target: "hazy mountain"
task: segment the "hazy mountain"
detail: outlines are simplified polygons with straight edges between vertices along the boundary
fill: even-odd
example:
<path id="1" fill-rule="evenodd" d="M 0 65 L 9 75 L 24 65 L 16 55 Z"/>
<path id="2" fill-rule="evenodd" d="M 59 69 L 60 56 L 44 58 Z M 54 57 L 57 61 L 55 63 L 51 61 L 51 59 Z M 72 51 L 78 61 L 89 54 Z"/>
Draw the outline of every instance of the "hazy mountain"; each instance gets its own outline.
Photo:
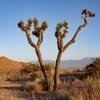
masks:
<path id="1" fill-rule="evenodd" d="M 13 70 L 18 69 L 22 67 L 22 63 L 20 62 L 15 61 L 2 56 L 1 58 L 0 56 L 0 71 L 1 69 L 6 70 Z M 86 59 L 78 60 L 62 60 L 60 66 L 63 67 L 84 67 L 89 64 L 93 62 L 93 58 L 84 58 Z M 44 63 L 50 63 L 54 64 L 56 62 L 53 60 L 47 60 L 49 61 L 45 60 Z M 31 61 L 31 63 L 39 63 L 36 61 Z M 23 61 L 23 63 L 24 63 L 24 62 Z"/>
<path id="2" fill-rule="evenodd" d="M 93 62 L 93 58 L 89 57 L 90 58 L 86 58 L 79 60 L 62 60 L 60 66 L 63 67 L 84 67 L 89 64 Z M 56 62 L 54 60 L 50 60 L 46 61 L 47 60 L 43 61 L 46 63 L 50 63 L 54 64 Z M 32 61 L 32 63 L 39 63 L 36 61 Z"/>
<path id="3" fill-rule="evenodd" d="M 84 58 L 86 59 L 78 60 L 66 60 L 61 62 L 60 66 L 65 67 L 84 67 L 89 64 L 93 62 L 93 58 Z"/>

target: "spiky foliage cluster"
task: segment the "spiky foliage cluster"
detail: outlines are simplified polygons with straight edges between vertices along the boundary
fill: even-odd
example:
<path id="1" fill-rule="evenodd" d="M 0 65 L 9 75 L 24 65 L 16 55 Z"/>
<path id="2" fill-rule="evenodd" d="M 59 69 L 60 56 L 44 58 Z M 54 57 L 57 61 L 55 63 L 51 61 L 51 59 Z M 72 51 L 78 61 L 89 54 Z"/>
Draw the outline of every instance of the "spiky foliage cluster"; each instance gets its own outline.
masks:
<path id="1" fill-rule="evenodd" d="M 62 23 L 58 23 L 56 27 L 56 31 L 62 30 L 60 29 L 64 27 L 64 28 L 67 29 L 70 28 L 68 26 L 68 22 L 66 20 Z"/>
<path id="2" fill-rule="evenodd" d="M 63 26 L 62 23 L 58 23 L 56 27 L 56 31 L 60 31 Z"/>
<path id="3" fill-rule="evenodd" d="M 48 24 L 47 21 L 43 21 L 42 26 L 41 24 L 41 29 L 44 30 L 47 28 L 48 28 Z"/>
<path id="4" fill-rule="evenodd" d="M 85 9 L 82 10 L 82 15 L 85 15 L 83 16 L 84 18 L 91 17 L 95 17 L 95 13 L 94 13 L 89 10 L 85 8 Z"/>
<path id="5" fill-rule="evenodd" d="M 64 38 L 68 32 L 69 27 L 68 26 L 68 22 L 65 20 L 63 23 L 64 31 L 63 29 L 64 32 L 62 36 Z"/>
<path id="6" fill-rule="evenodd" d="M 47 21 L 43 21 L 42 25 L 40 26 L 42 27 L 39 27 L 39 22 L 37 18 L 30 17 L 28 20 L 28 24 L 26 25 L 23 24 L 25 23 L 21 20 L 20 22 L 19 20 L 18 27 L 22 29 L 22 31 L 26 31 L 24 30 L 29 29 L 30 30 L 32 26 L 33 23 L 35 27 L 38 32 L 40 28 L 42 31 L 44 31 L 47 27 L 48 29 L 48 25 Z"/>
<path id="7" fill-rule="evenodd" d="M 28 28 L 30 29 L 32 26 L 33 21 L 33 17 L 30 17 L 28 20 Z"/>
<path id="8" fill-rule="evenodd" d="M 18 24 L 18 26 L 23 32 L 25 30 L 25 26 L 23 20 L 20 20 Z"/>
<path id="9" fill-rule="evenodd" d="M 68 34 L 68 28 L 69 30 L 68 23 L 66 20 L 62 23 L 58 23 L 56 27 L 55 37 L 56 36 L 57 38 L 57 34 L 58 35 L 62 32 L 60 32 L 62 28 L 64 28 L 63 32 L 64 31 L 62 34 L 63 39 L 66 35 L 67 32 Z"/>
<path id="10" fill-rule="evenodd" d="M 39 20 L 38 22 L 37 18 L 34 18 L 33 20 L 34 26 L 38 26 L 39 24 Z"/>
<path id="11" fill-rule="evenodd" d="M 65 20 L 63 23 L 63 25 L 65 28 L 66 29 L 70 28 L 68 26 L 68 22 Z"/>
<path id="12" fill-rule="evenodd" d="M 57 38 L 58 34 L 59 36 L 61 32 L 59 31 L 61 30 L 63 26 L 62 23 L 58 23 L 56 27 L 55 37 L 56 36 Z"/>

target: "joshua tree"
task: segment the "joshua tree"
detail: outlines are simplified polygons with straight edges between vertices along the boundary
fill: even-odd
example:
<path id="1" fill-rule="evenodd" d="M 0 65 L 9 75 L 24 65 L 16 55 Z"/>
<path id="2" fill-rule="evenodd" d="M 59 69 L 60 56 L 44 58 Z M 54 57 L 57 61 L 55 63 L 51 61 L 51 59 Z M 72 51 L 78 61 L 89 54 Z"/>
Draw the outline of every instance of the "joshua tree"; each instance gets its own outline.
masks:
<path id="1" fill-rule="evenodd" d="M 19 21 L 18 26 L 20 29 L 26 33 L 26 35 L 28 42 L 30 45 L 30 46 L 34 48 L 38 58 L 39 63 L 41 67 L 42 72 L 44 76 L 45 82 L 45 90 L 48 90 L 48 81 L 47 74 L 45 70 L 43 61 L 40 50 L 40 46 L 43 40 L 43 34 L 44 32 L 48 26 L 47 22 L 45 21 L 44 20 L 42 24 L 39 28 L 39 23 L 37 19 L 36 18 L 32 19 L 34 18 L 29 18 L 28 23 L 25 25 L 24 21 L 20 20 L 22 21 Z M 31 33 L 34 35 L 38 38 L 38 40 L 36 44 L 32 41 L 30 34 L 31 29 L 33 24 L 34 24 L 34 31 Z"/>
<path id="2" fill-rule="evenodd" d="M 96 15 L 90 11 L 86 9 L 84 9 L 83 11 L 82 9 L 82 14 L 83 16 L 82 17 L 84 21 L 84 23 L 80 25 L 79 26 L 75 33 L 71 39 L 72 40 L 69 40 L 63 47 L 63 40 L 66 36 L 66 35 L 68 32 L 68 23 L 69 22 L 65 21 L 62 23 L 58 23 L 56 27 L 56 30 L 55 35 L 57 39 L 57 40 L 58 52 L 59 50 L 57 57 L 55 65 L 55 69 L 54 80 L 54 91 L 56 91 L 58 86 L 58 85 L 59 71 L 58 73 L 59 66 L 63 52 L 72 44 L 76 42 L 75 41 L 77 37 L 79 34 L 79 33 L 81 30 L 82 29 L 88 24 L 88 17 L 93 17 Z M 64 28 L 63 33 L 61 29 Z"/>
<path id="3" fill-rule="evenodd" d="M 45 70 L 45 69 L 42 57 L 40 50 L 41 43 L 43 42 L 43 36 L 44 32 L 48 26 L 47 22 L 45 21 L 44 20 L 41 26 L 39 26 L 39 23 L 37 19 L 36 18 L 32 19 L 34 18 L 29 18 L 28 23 L 25 25 L 24 21 L 20 20 L 22 21 L 19 21 L 18 26 L 21 30 L 25 32 L 28 42 L 32 48 L 33 47 L 35 49 L 38 59 L 39 63 L 41 67 L 42 72 L 44 76 L 45 82 L 45 89 L 48 90 L 49 88 L 48 80 L 48 76 Z M 61 59 L 63 53 L 70 45 L 74 43 L 78 35 L 81 30 L 82 29 L 87 25 L 88 21 L 88 17 L 93 17 L 96 15 L 90 11 L 86 9 L 85 9 L 83 10 L 82 11 L 82 15 L 83 15 L 82 17 L 84 21 L 84 23 L 80 25 L 79 26 L 72 38 L 64 45 L 63 44 L 63 40 L 66 36 L 68 32 L 68 23 L 69 22 L 65 21 L 62 23 L 58 23 L 56 27 L 56 30 L 55 35 L 57 39 L 58 53 L 55 65 L 54 81 L 54 91 L 56 91 L 58 86 L 58 82 L 57 82 L 59 75 L 58 70 Z M 32 34 L 38 38 L 38 39 L 37 43 L 34 43 L 31 38 L 30 34 L 32 26 L 33 24 L 34 26 L 34 31 L 33 29 Z M 61 30 L 64 29 L 63 31 Z"/>

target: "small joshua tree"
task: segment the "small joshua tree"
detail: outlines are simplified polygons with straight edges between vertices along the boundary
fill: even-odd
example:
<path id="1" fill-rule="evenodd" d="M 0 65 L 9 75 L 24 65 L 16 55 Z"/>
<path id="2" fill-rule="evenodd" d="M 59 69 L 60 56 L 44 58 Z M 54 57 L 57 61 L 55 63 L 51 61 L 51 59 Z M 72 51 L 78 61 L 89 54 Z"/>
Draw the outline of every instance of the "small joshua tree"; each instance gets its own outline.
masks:
<path id="1" fill-rule="evenodd" d="M 79 34 L 79 33 L 81 30 L 82 29 L 87 25 L 88 21 L 87 22 L 88 17 L 93 17 L 96 15 L 90 11 L 86 9 L 84 9 L 83 11 L 82 9 L 82 14 L 83 16 L 82 17 L 84 21 L 84 23 L 80 25 L 79 26 L 74 35 L 71 39 L 72 40 L 68 41 L 64 46 L 63 44 L 63 40 L 66 36 L 68 32 L 68 23 L 69 22 L 65 21 L 62 23 L 58 23 L 56 27 L 56 30 L 55 35 L 57 39 L 57 40 L 58 52 L 59 50 L 57 57 L 55 65 L 55 69 L 54 80 L 54 91 L 56 91 L 58 86 L 59 73 L 58 72 L 59 66 L 61 59 L 61 57 L 63 53 L 70 45 L 74 43 L 76 39 Z M 62 33 L 61 29 L 64 28 L 63 32 Z"/>
<path id="2" fill-rule="evenodd" d="M 42 72 L 44 76 L 45 82 L 45 90 L 48 90 L 48 81 L 47 74 L 45 70 L 43 61 L 40 50 L 40 46 L 43 41 L 43 34 L 44 32 L 48 26 L 47 22 L 45 21 L 44 20 L 42 24 L 39 28 L 39 23 L 37 19 L 36 18 L 32 19 L 34 18 L 29 18 L 28 23 L 29 24 L 24 25 L 26 24 L 22 21 L 23 20 L 19 21 L 18 26 L 20 29 L 26 33 L 26 35 L 28 42 L 32 48 L 33 47 L 35 49 L 38 59 L 39 63 L 41 67 Z M 30 34 L 31 29 L 33 24 L 34 24 L 34 31 L 33 29 L 32 34 L 36 36 L 38 39 L 37 43 L 35 44 L 32 40 Z"/>

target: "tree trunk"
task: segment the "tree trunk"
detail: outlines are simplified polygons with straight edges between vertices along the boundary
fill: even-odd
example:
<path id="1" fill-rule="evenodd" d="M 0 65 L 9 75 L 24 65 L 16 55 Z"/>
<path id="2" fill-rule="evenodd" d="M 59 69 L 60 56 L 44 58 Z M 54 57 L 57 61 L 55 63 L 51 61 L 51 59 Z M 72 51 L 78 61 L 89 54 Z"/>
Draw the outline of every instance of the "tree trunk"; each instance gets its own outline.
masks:
<path id="1" fill-rule="evenodd" d="M 54 91 L 56 91 L 58 86 L 58 82 L 57 82 L 59 77 L 58 70 L 60 64 L 61 57 L 63 52 L 73 43 L 74 43 L 79 33 L 83 27 L 84 28 L 87 24 L 88 23 L 87 18 L 84 18 L 84 23 L 80 25 L 79 26 L 74 35 L 69 42 L 66 43 L 65 46 L 63 47 L 63 39 L 61 38 L 60 42 L 62 43 L 60 45 L 61 46 L 60 49 L 59 49 L 59 46 L 58 46 L 58 49 L 59 49 L 58 56 L 57 56 L 56 65 L 55 65 L 55 75 L 54 75 Z M 59 42 L 57 41 L 57 45 Z M 58 40 L 58 39 L 57 39 Z"/>
<path id="2" fill-rule="evenodd" d="M 43 61 L 39 47 L 35 45 L 31 39 L 29 32 L 26 32 L 26 36 L 29 44 L 34 48 L 35 48 L 35 49 L 38 59 L 42 72 L 45 79 L 45 88 L 47 92 L 49 88 L 48 83 L 47 75 L 45 70 Z"/>
<path id="3" fill-rule="evenodd" d="M 35 49 L 40 65 L 41 69 L 45 79 L 45 90 L 48 91 L 49 90 L 48 81 L 47 75 L 45 70 L 43 61 L 40 50 L 37 46 Z"/>
<path id="4" fill-rule="evenodd" d="M 62 54 L 61 50 L 60 52 L 59 50 L 56 62 L 55 69 L 54 82 L 54 91 L 57 91 L 58 84 L 59 74 L 59 67 Z"/>

